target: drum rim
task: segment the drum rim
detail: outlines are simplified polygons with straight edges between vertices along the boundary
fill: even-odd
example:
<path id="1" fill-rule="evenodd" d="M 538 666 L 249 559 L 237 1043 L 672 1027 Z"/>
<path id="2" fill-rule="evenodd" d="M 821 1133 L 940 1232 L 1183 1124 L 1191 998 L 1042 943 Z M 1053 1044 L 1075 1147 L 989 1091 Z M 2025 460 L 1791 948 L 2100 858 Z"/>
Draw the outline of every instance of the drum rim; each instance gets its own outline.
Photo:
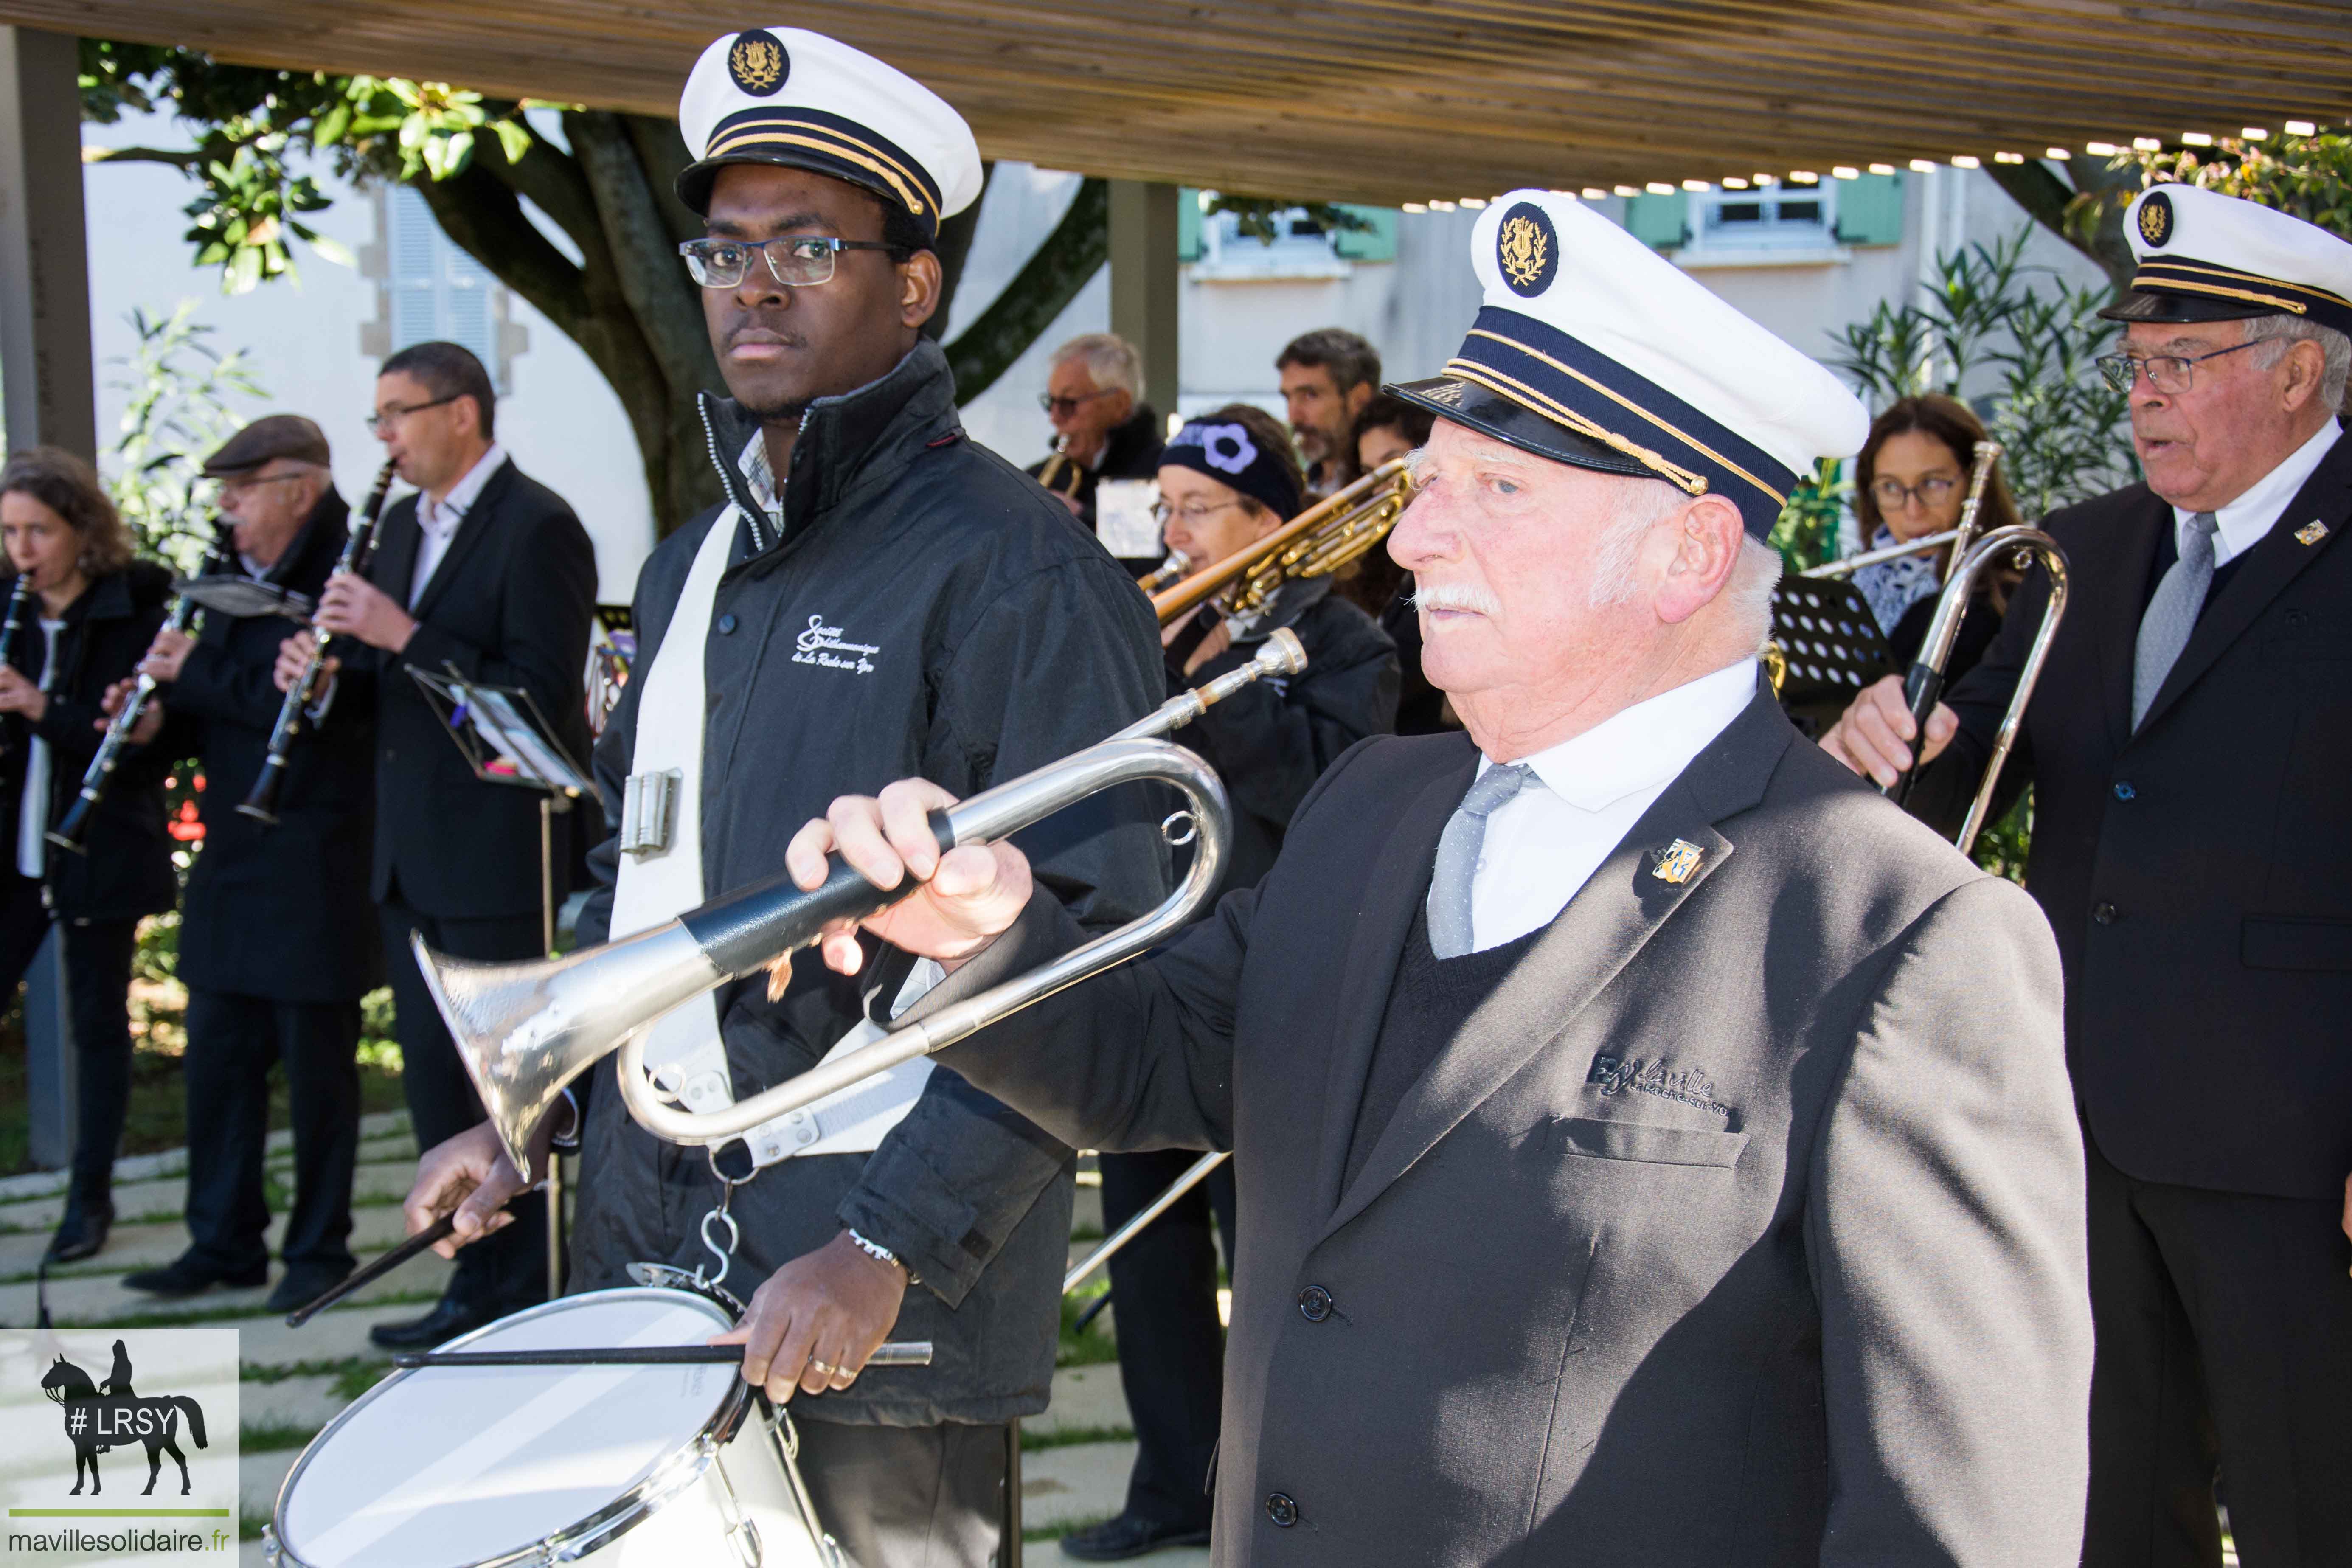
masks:
<path id="1" fill-rule="evenodd" d="M 750 1403 L 751 1386 L 737 1375 L 709 1420 L 685 1445 L 656 1460 L 604 1507 L 565 1527 L 497 1555 L 472 1560 L 450 1568 L 495 1568 L 567 1558 L 621 1535 L 698 1481 L 740 1429 Z M 277 1562 L 288 1568 L 319 1568 L 288 1542 L 284 1517 L 295 1486 L 326 1442 L 360 1412 L 401 1382 L 427 1368 L 395 1369 L 339 1413 L 308 1443 L 282 1482 L 269 1519 Z M 724 1310 L 724 1304 L 699 1291 L 662 1286 L 627 1286 L 563 1296 L 508 1315 L 444 1343 L 439 1350 L 465 1349 L 497 1330 L 553 1313 L 585 1301 L 640 1298 L 668 1300 L 683 1298 Z"/>

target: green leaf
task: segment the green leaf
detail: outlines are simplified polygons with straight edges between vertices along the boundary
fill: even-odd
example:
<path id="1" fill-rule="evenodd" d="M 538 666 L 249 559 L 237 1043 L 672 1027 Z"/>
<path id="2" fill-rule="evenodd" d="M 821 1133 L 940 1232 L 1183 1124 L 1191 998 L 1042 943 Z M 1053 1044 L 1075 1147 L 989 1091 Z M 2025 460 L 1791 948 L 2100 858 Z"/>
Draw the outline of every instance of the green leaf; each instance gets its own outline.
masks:
<path id="1" fill-rule="evenodd" d="M 355 269 L 358 265 L 356 257 L 347 246 L 331 237 L 306 234 L 305 237 L 312 250 L 322 258 L 336 265 Z"/>
<path id="2" fill-rule="evenodd" d="M 345 102 L 338 104 L 312 124 L 311 142 L 316 146 L 330 146 L 341 143 L 351 127 L 353 111 L 352 104 Z"/>
<path id="3" fill-rule="evenodd" d="M 509 163 L 520 162 L 530 149 L 533 138 L 527 127 L 513 119 L 498 121 L 493 128 Z"/>
<path id="4" fill-rule="evenodd" d="M 238 249 L 224 275 L 224 292 L 241 295 L 249 291 L 261 280 L 264 258 L 260 249 L 247 247 Z"/>
<path id="5" fill-rule="evenodd" d="M 475 135 L 470 130 L 449 136 L 442 145 L 442 169 L 436 174 L 436 179 L 446 179 L 464 171 L 471 161 L 475 143 Z"/>

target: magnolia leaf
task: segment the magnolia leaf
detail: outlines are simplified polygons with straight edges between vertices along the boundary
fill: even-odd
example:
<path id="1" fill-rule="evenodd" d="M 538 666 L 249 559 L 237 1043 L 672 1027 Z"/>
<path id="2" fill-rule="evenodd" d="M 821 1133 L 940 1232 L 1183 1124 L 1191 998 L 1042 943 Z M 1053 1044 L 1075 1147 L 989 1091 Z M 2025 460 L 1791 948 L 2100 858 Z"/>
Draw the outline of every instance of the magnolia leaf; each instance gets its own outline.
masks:
<path id="1" fill-rule="evenodd" d="M 264 258 L 261 249 L 249 247 L 238 248 L 224 274 L 224 293 L 241 294 L 250 291 L 261 279 Z"/>
<path id="2" fill-rule="evenodd" d="M 475 145 L 475 136 L 471 131 L 463 131 L 447 137 L 442 144 L 442 168 L 436 174 L 436 180 L 446 179 L 464 171 L 470 162 Z"/>
<path id="3" fill-rule="evenodd" d="M 311 141 L 315 146 L 329 146 L 340 143 L 350 130 L 353 112 L 352 105 L 347 101 L 337 105 L 312 123 Z"/>
<path id="4" fill-rule="evenodd" d="M 355 269 L 358 265 L 356 257 L 347 246 L 331 237 L 305 232 L 303 236 L 312 250 L 323 259 L 339 266 Z"/>

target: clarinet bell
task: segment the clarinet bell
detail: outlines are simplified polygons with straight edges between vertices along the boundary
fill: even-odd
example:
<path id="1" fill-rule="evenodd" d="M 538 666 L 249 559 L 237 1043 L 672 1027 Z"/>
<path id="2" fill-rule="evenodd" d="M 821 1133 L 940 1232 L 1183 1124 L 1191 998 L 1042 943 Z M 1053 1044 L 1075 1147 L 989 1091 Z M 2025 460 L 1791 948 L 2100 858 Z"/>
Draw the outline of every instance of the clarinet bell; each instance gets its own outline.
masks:
<path id="1" fill-rule="evenodd" d="M 46 838 L 49 844 L 77 855 L 87 854 L 87 837 L 95 802 L 93 793 L 86 786 L 69 807 L 68 813 L 56 827 L 47 832 Z"/>
<path id="2" fill-rule="evenodd" d="M 260 822 L 266 826 L 275 826 L 278 820 L 278 808 L 287 767 L 285 756 L 273 752 L 265 758 L 263 767 L 247 796 L 236 807 L 239 814 Z"/>

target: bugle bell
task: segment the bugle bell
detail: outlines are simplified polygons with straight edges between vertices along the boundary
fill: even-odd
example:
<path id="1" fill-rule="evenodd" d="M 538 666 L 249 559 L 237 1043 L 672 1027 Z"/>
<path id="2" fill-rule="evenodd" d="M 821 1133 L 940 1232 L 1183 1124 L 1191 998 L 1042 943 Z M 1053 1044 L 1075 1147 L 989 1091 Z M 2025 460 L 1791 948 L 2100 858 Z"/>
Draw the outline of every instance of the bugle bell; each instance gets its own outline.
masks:
<path id="1" fill-rule="evenodd" d="M 618 1051 L 619 1088 L 630 1114 L 656 1136 L 687 1145 L 718 1144 L 877 1073 L 952 1043 L 1058 990 L 1145 951 L 1184 924 L 1218 883 L 1230 831 L 1224 790 L 1213 771 L 1193 752 L 1158 738 L 1188 723 L 1211 704 L 1255 679 L 1301 670 L 1306 655 L 1294 632 L 1273 633 L 1252 662 L 1178 698 L 1100 743 L 982 792 L 930 818 L 940 848 L 999 840 L 1099 791 L 1139 779 L 1168 783 L 1185 795 L 1198 840 L 1181 885 L 1152 910 L 1052 962 L 721 1110 L 698 1115 L 674 1106 L 643 1065 L 647 1027 L 676 1006 L 815 942 L 828 923 L 868 916 L 918 890 L 913 879 L 887 893 L 837 859 L 821 888 L 804 891 L 786 875 L 719 898 L 657 927 L 560 958 L 491 964 L 450 957 L 413 938 L 415 957 L 491 1121 L 520 1173 L 531 1181 L 530 1137 L 566 1084 L 602 1058 Z"/>

